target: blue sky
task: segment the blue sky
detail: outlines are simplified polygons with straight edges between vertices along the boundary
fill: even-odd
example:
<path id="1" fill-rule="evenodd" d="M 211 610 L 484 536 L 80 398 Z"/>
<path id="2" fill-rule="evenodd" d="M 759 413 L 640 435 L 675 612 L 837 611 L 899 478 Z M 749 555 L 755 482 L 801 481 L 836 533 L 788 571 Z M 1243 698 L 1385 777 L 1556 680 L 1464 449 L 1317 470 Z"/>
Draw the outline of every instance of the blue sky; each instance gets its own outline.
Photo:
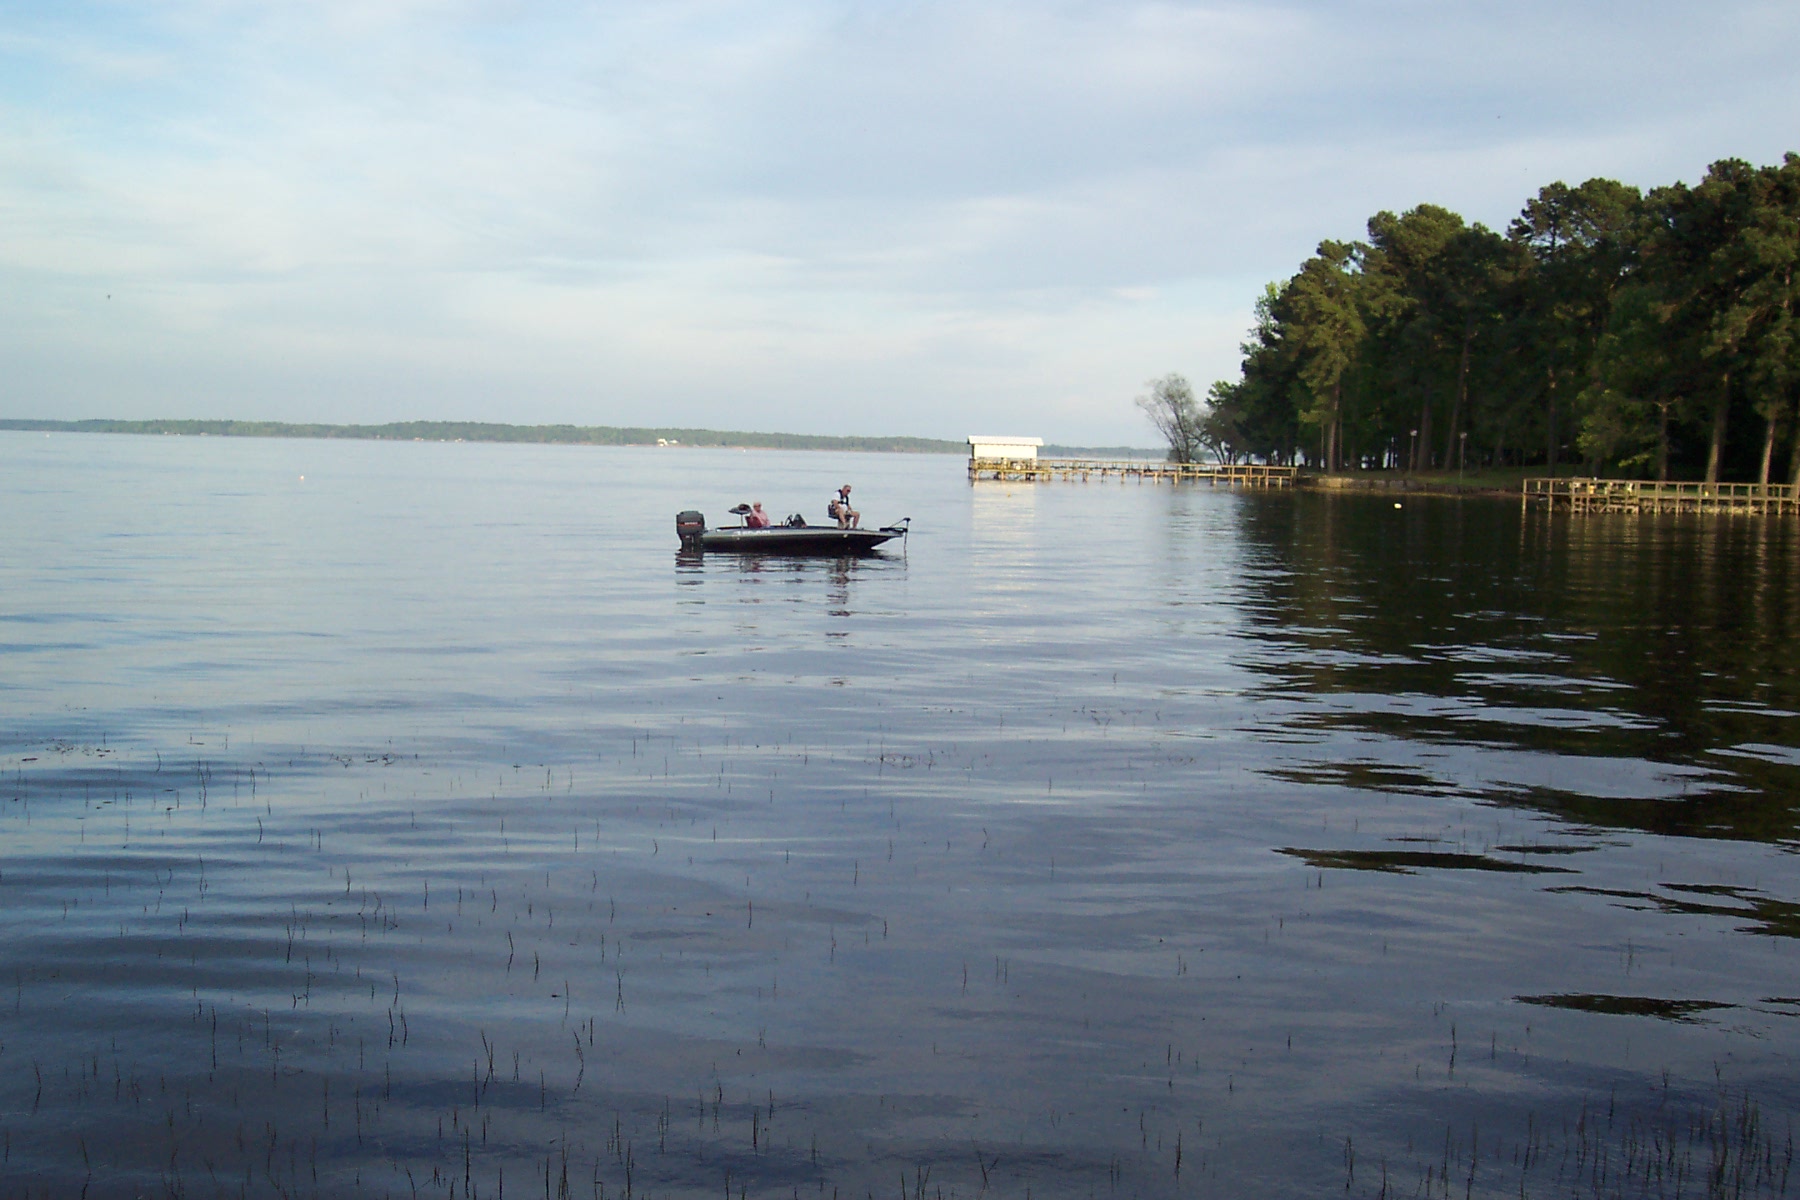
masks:
<path id="1" fill-rule="evenodd" d="M 1600 175 L 1646 186 L 1695 178 L 1722 156 L 1773 163 L 1800 141 L 1800 4 L 1360 1 L 1327 4 L 680 1 L 638 5 L 417 0 L 0 4 L 0 417 L 240 417 L 343 422 L 417 418 L 672 425 L 951 437 L 1001 431 L 1093 445 L 1155 440 L 1130 402 L 1148 378 L 1179 370 L 1200 386 L 1233 373 L 1254 298 L 1327 237 L 1357 237 L 1370 213 L 1433 201 L 1500 229 L 1539 185 Z"/>

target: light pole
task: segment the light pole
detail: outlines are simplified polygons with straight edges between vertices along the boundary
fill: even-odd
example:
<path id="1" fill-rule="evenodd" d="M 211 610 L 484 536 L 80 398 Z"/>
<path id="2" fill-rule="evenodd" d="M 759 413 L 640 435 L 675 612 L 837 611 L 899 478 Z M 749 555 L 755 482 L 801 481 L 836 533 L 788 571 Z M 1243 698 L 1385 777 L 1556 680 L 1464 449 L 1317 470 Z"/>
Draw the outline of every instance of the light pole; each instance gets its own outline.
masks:
<path id="1" fill-rule="evenodd" d="M 1468 435 L 1466 431 L 1459 432 L 1459 483 L 1463 476 L 1464 466 L 1466 459 L 1466 444 Z"/>
<path id="2" fill-rule="evenodd" d="M 1416 452 L 1418 430 L 1415 428 L 1410 431 L 1408 470 L 1409 473 L 1416 468 L 1417 463 Z"/>

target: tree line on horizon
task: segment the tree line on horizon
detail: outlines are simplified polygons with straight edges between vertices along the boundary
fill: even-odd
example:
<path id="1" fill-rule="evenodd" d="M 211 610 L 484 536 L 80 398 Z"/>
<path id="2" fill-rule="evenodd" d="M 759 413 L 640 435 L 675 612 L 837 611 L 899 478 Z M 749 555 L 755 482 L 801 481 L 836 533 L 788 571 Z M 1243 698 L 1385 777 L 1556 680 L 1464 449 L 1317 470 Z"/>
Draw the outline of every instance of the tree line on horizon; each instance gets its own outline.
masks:
<path id="1" fill-rule="evenodd" d="M 675 428 L 550 425 L 518 425 L 484 422 L 408 421 L 371 425 L 308 423 L 222 419 L 91 419 L 0 418 L 0 430 L 151 435 L 422 441 L 446 441 L 624 446 L 650 446 L 662 443 L 692 447 L 818 450 L 937 454 L 967 454 L 968 442 L 908 436 L 824 435 Z M 1145 446 L 1083 446 L 1047 443 L 1042 449 L 1049 454 L 1129 457 L 1155 453 Z"/>
<path id="2" fill-rule="evenodd" d="M 1543 187 L 1501 234 L 1430 203 L 1369 219 L 1367 241 L 1324 241 L 1289 280 L 1269 286 L 1258 304 L 1238 379 L 1216 382 L 1201 403 L 1178 375 L 1157 380 L 1140 403 L 1169 440 L 1172 455 L 1307 465 L 1328 470 L 1543 466 L 1578 460 L 1588 474 L 1800 482 L 1800 340 L 1796 336 L 1796 265 L 1800 260 L 1800 156 L 1790 152 L 1778 166 L 1756 167 L 1735 158 L 1714 163 L 1700 182 L 1641 190 L 1606 178 Z"/>
<path id="3" fill-rule="evenodd" d="M 87 420 L 0 419 L 0 429 L 194 436 L 447 441 L 626 446 L 656 445 L 660 442 L 690 446 L 743 448 L 949 453 L 967 451 L 966 443 L 914 437 L 842 436 L 707 430 L 703 429 L 558 425 L 515 425 L 489 422 L 407 421 L 372 425 L 303 423 L 217 419 Z"/>

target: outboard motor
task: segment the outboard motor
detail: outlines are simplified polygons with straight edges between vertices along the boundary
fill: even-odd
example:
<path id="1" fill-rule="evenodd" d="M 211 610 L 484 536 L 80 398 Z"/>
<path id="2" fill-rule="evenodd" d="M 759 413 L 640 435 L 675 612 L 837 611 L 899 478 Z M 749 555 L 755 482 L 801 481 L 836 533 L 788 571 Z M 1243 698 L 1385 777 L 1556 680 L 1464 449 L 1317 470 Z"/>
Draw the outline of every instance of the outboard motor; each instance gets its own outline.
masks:
<path id="1" fill-rule="evenodd" d="M 678 513 L 676 520 L 676 527 L 679 539 L 684 546 L 697 545 L 705 531 L 706 525 L 703 514 L 697 511 L 689 510 Z"/>

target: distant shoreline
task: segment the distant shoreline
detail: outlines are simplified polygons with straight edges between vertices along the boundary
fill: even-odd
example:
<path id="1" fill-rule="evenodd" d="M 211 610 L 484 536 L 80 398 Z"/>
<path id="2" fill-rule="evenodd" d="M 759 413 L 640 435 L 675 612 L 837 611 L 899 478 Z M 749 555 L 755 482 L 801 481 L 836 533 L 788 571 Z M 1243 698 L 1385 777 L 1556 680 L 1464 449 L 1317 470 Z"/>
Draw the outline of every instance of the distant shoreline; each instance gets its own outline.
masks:
<path id="1" fill-rule="evenodd" d="M 90 419 L 80 420 L 0 419 L 0 430 L 81 433 L 269 438 L 414 441 L 813 450 L 966 455 L 967 442 L 903 436 L 841 436 L 677 428 L 512 424 L 444 421 L 409 421 L 370 425 L 349 425 L 263 421 L 179 419 L 135 420 Z M 1160 451 L 1134 447 L 1085 447 L 1053 445 L 1044 447 L 1046 453 L 1135 456 L 1160 456 Z"/>

